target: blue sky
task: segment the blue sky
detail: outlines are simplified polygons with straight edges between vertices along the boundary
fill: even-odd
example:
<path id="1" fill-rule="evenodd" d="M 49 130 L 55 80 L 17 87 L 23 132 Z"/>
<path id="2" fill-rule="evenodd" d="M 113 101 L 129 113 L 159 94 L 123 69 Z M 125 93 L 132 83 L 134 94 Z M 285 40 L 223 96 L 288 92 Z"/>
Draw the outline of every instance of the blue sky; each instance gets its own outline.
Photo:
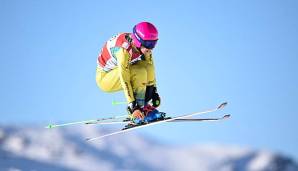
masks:
<path id="1" fill-rule="evenodd" d="M 137 131 L 142 134 L 148 134 L 154 138 L 169 144 L 219 143 L 240 145 L 260 149 L 268 149 L 288 154 L 298 159 L 298 146 L 297 129 L 298 111 L 296 107 L 298 92 L 298 82 L 297 78 L 298 68 L 298 2 L 293 0 L 239 1 L 235 0 L 219 1 L 181 1 L 171 2 L 155 0 L 141 4 L 138 0 L 125 2 L 119 1 L 33 1 L 0 0 L 0 49 L 1 53 L 0 74 L 1 81 L 0 98 L 0 124 L 22 124 L 34 123 L 45 124 L 53 122 L 66 122 L 125 114 L 125 106 L 111 106 L 112 100 L 123 101 L 124 97 L 122 93 L 108 94 L 99 90 L 95 83 L 96 58 L 104 42 L 113 35 L 120 32 L 130 32 L 134 24 L 141 21 L 150 21 L 158 27 L 160 35 L 158 45 L 154 51 L 158 86 L 162 101 L 160 109 L 172 116 L 207 109 L 223 101 L 228 101 L 229 105 L 224 111 L 206 115 L 206 117 L 219 116 L 224 113 L 232 114 L 232 119 L 226 122 L 209 123 L 165 124 Z"/>

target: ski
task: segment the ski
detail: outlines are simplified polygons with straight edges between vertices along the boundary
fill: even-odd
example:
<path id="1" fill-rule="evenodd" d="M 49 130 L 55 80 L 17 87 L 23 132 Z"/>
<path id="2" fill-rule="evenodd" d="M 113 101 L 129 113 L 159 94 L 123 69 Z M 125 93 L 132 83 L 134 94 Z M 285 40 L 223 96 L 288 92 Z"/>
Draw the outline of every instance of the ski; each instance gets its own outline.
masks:
<path id="1" fill-rule="evenodd" d="M 215 118 L 197 118 L 183 119 L 184 118 L 180 119 L 176 119 L 172 121 L 167 121 L 170 122 L 194 122 L 209 121 L 218 121 L 228 119 L 232 116 L 228 114 L 225 115 L 221 117 Z"/>
<path id="2" fill-rule="evenodd" d="M 104 135 L 92 138 L 86 138 L 86 141 L 91 141 L 98 140 L 115 135 L 120 134 L 131 131 L 137 129 L 142 128 L 159 124 L 167 122 L 172 122 L 176 120 L 189 118 L 194 116 L 203 114 L 217 111 L 218 110 L 223 109 L 227 104 L 227 102 L 223 102 L 225 103 L 222 103 L 218 106 L 214 108 L 207 110 L 199 112 L 196 112 L 188 114 L 175 117 L 171 118 L 167 118 L 163 120 L 159 120 L 154 122 L 152 122 L 145 124 L 137 125 L 127 128 L 125 128 L 122 130 L 114 132 L 108 134 L 104 134 Z"/>
<path id="3" fill-rule="evenodd" d="M 170 121 L 167 122 L 192 122 L 209 121 L 217 121 L 226 119 L 230 118 L 231 115 L 227 114 L 221 117 L 213 118 L 191 118 L 181 119 L 177 119 Z M 125 121 L 116 121 L 104 122 L 88 123 L 84 123 L 86 124 L 90 124 L 105 125 L 122 124 L 127 124 L 132 122 L 128 120 L 123 120 Z"/>

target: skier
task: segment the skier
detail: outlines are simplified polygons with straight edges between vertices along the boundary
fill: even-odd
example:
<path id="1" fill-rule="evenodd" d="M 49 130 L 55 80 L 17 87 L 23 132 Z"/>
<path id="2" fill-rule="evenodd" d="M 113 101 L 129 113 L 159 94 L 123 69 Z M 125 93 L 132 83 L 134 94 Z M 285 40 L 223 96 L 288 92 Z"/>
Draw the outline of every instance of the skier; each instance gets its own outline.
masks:
<path id="1" fill-rule="evenodd" d="M 108 40 L 103 47 L 98 57 L 96 73 L 96 82 L 99 88 L 106 92 L 113 92 L 123 90 L 128 103 L 127 109 L 131 119 L 134 123 L 138 124 L 145 121 L 147 122 L 159 119 L 163 117 L 156 108 L 160 105 L 160 97 L 157 91 L 156 84 L 156 80 L 152 52 L 158 40 L 158 31 L 154 25 L 148 22 L 140 22 L 133 27 L 132 33 L 120 33 Z M 152 105 L 149 104 L 150 100 Z"/>

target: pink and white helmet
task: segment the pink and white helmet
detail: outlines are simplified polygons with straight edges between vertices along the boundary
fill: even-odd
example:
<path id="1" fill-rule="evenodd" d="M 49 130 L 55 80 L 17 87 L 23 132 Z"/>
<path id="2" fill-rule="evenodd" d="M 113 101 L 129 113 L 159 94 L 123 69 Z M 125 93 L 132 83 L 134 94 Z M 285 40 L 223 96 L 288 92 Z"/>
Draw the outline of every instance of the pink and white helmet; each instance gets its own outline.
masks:
<path id="1" fill-rule="evenodd" d="M 142 46 L 143 46 L 148 49 L 153 49 L 155 46 L 157 42 L 158 38 L 158 31 L 154 25 L 148 22 L 141 22 L 134 26 L 132 36 L 133 42 L 135 46 L 139 48 Z"/>

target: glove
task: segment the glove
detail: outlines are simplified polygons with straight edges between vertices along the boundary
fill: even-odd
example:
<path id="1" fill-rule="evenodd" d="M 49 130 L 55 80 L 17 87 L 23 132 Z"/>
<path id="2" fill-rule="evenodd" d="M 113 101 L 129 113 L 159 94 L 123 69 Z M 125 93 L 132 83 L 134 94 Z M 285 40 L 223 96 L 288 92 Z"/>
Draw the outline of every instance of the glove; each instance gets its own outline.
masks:
<path id="1" fill-rule="evenodd" d="M 136 101 L 132 101 L 134 102 L 129 103 L 127 109 L 130 114 L 132 119 L 139 119 L 143 120 L 144 119 L 144 115 L 141 111 L 139 106 L 138 105 Z"/>
<path id="2" fill-rule="evenodd" d="M 155 86 L 152 94 L 152 102 L 153 106 L 157 108 L 158 106 L 159 108 L 161 100 L 159 95 L 159 93 L 158 95 L 157 90 Z"/>

